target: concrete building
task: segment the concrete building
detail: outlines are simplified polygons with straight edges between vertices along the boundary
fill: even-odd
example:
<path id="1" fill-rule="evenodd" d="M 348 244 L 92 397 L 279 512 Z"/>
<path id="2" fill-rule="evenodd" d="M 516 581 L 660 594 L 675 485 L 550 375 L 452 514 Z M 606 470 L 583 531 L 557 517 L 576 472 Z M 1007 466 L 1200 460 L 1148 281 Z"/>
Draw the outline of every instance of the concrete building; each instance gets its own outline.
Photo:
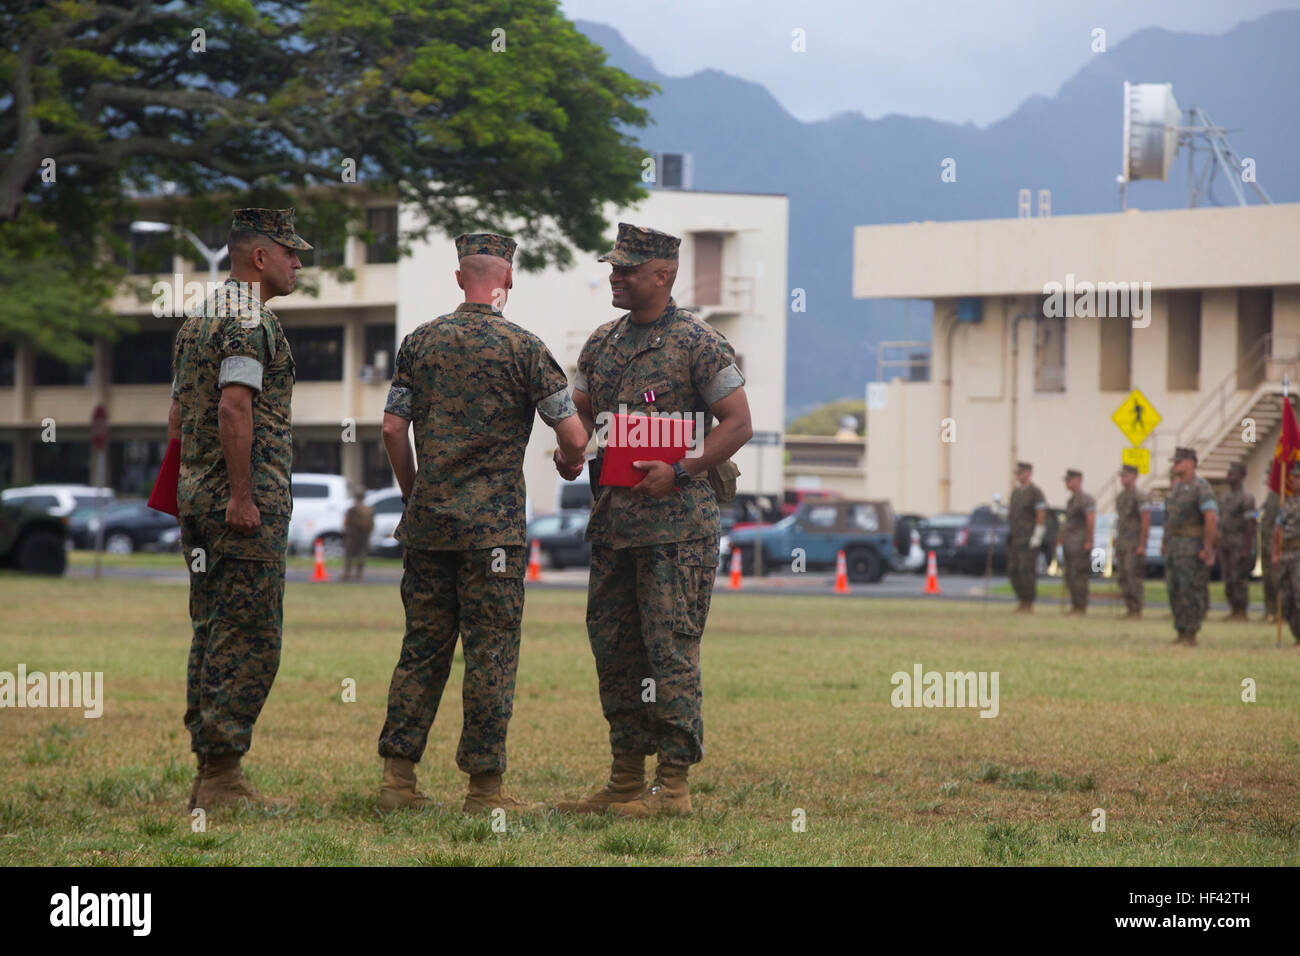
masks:
<path id="1" fill-rule="evenodd" d="M 1150 470 L 1140 485 L 1158 493 L 1167 487 L 1169 459 L 1176 445 L 1197 448 L 1204 477 L 1221 480 L 1233 460 L 1247 464 L 1247 488 L 1261 498 L 1278 434 L 1283 374 L 1300 378 L 1300 203 L 1243 207 L 861 227 L 854 231 L 854 296 L 930 299 L 935 310 L 929 382 L 899 381 L 868 386 L 867 495 L 890 498 L 899 511 L 967 511 L 1010 489 L 1013 463 L 1022 458 L 1035 464 L 1035 478 L 1053 504 L 1064 504 L 1064 470 L 1078 467 L 1103 510 L 1113 504 L 1122 452 L 1130 444 L 1110 418 L 1133 389 L 1139 389 L 1162 420 L 1142 445 L 1150 451 Z"/>
<path id="2" fill-rule="evenodd" d="M 784 472 L 786 489 L 824 490 L 836 492 L 847 498 L 862 498 L 865 493 L 865 440 L 851 431 L 835 436 L 786 435 L 784 441 L 786 456 Z"/>
<path id="3" fill-rule="evenodd" d="M 300 292 L 270 303 L 284 325 L 298 372 L 293 401 L 296 470 L 340 473 L 373 489 L 393 483 L 379 433 L 397 344 L 418 325 L 454 308 L 464 297 L 455 283 L 456 256 L 449 237 L 415 245 L 412 256 L 397 259 L 393 235 L 412 211 L 377 204 L 367 211 L 368 226 L 378 237 L 371 245 L 353 237 L 340 249 L 307 252 L 300 281 L 320 284 L 316 298 Z M 90 481 L 89 423 L 96 404 L 104 404 L 110 421 L 109 480 L 121 495 L 147 493 L 165 450 L 172 339 L 180 320 L 154 317 L 152 302 L 122 291 L 112 308 L 137 320 L 140 329 L 116 343 L 95 341 L 93 363 L 76 369 L 37 355 L 23 343 L 0 343 L 0 486 L 38 482 Z M 781 431 L 783 425 L 788 201 L 785 196 L 716 193 L 657 189 L 635 210 L 606 210 L 612 246 L 618 218 L 650 225 L 683 237 L 675 298 L 724 333 L 734 347 L 747 380 L 755 430 Z M 619 313 L 609 305 L 608 266 L 575 252 L 576 267 L 517 274 L 505 316 L 541 336 L 571 376 L 587 334 Z M 208 281 L 207 264 L 150 257 L 148 234 L 130 236 L 134 260 L 124 263 L 148 289 L 152 272 L 169 285 Z M 538 420 L 524 467 L 535 512 L 553 511 L 558 480 L 550 462 L 553 434 Z M 782 448 L 742 449 L 740 490 L 756 491 L 757 454 L 765 455 L 763 472 L 771 491 L 780 491 Z M 312 267 L 341 261 L 356 272 L 354 282 L 339 283 Z M 57 441 L 42 441 L 42 421 L 57 422 Z M 217 229 L 203 241 L 220 247 L 225 235 Z M 162 206 L 141 214 L 166 219 Z"/>

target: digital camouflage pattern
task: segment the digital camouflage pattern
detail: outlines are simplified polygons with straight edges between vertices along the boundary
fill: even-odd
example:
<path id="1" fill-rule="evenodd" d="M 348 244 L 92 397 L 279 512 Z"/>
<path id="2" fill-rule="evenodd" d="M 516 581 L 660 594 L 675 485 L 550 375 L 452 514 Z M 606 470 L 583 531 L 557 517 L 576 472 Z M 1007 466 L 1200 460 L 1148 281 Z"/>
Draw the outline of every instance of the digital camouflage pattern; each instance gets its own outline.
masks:
<path id="1" fill-rule="evenodd" d="M 418 462 L 415 484 L 395 535 L 406 547 L 421 550 L 469 550 L 499 545 L 522 545 L 525 541 L 525 492 L 522 464 L 536 411 L 549 426 L 577 412 L 568 393 L 566 376 L 539 337 L 509 321 L 488 304 L 464 303 L 453 312 L 423 324 L 405 337 L 399 349 L 386 412 L 412 421 Z"/>
<path id="2" fill-rule="evenodd" d="M 1129 613 L 1136 613 L 1142 610 L 1144 599 L 1145 567 L 1146 561 L 1144 548 L 1141 554 L 1137 553 L 1142 544 L 1141 537 L 1142 514 L 1150 512 L 1150 503 L 1147 495 L 1135 487 L 1121 490 L 1116 500 L 1115 572 L 1119 580 L 1121 592 Z"/>
<path id="3" fill-rule="evenodd" d="M 1249 576 L 1253 567 L 1249 553 L 1252 544 L 1247 535 L 1249 520 L 1256 516 L 1255 498 L 1242 488 L 1234 491 L 1230 488 L 1219 497 L 1218 555 L 1227 601 L 1233 613 L 1245 613 L 1249 605 Z"/>
<path id="4" fill-rule="evenodd" d="M 1280 495 L 1276 492 L 1269 490 L 1260 511 L 1259 527 L 1260 531 L 1260 548 L 1265 610 L 1270 615 L 1276 615 L 1278 608 L 1278 570 L 1273 567 L 1271 560 L 1273 544 L 1273 533 L 1280 506 Z"/>
<path id="5" fill-rule="evenodd" d="M 655 230 L 626 223 L 619 223 L 617 239 L 614 248 L 609 252 L 599 257 L 598 261 L 607 262 L 617 266 L 634 266 L 653 259 L 674 260 L 678 259 L 680 238 Z"/>
<path id="6" fill-rule="evenodd" d="M 251 476 L 253 501 L 263 516 L 292 514 L 291 477 L 293 454 L 290 405 L 295 377 L 294 361 L 277 316 L 258 299 L 252 285 L 229 278 L 207 299 L 201 312 L 186 317 L 174 345 L 172 397 L 179 400 L 181 413 L 181 457 L 178 484 L 178 508 L 181 516 L 224 512 L 230 498 L 229 477 L 219 435 L 218 409 L 222 387 L 232 382 L 255 388 L 252 406 Z"/>
<path id="7" fill-rule="evenodd" d="M 1072 494 L 1067 502 L 1062 537 L 1062 553 L 1065 566 L 1064 575 L 1072 607 L 1077 610 L 1087 609 L 1092 542 L 1088 533 L 1087 516 L 1095 512 L 1095 501 L 1091 496 L 1081 490 Z"/>
<path id="8" fill-rule="evenodd" d="M 616 549 L 593 543 L 586 619 L 590 644 L 596 661 L 602 711 L 609 724 L 611 752 L 615 755 L 658 753 L 660 763 L 691 765 L 703 759 L 702 693 L 700 671 L 700 642 L 708 616 L 718 560 L 717 536 L 641 547 Z"/>
<path id="9" fill-rule="evenodd" d="M 664 311 L 654 322 L 638 327 L 627 314 L 598 328 L 588 339 L 580 355 L 573 389 L 589 394 L 600 446 L 594 473 L 603 465 L 602 421 L 621 411 L 631 414 L 702 413 L 706 434 L 712 422 L 709 407 L 741 386 L 744 380 L 735 364 L 734 350 L 721 334 L 670 299 Z M 700 474 L 676 493 L 657 500 L 625 487 L 597 486 L 586 537 L 590 542 L 614 548 L 628 548 L 719 535 L 719 518 L 716 498 L 705 474 Z"/>
<path id="10" fill-rule="evenodd" d="M 254 208 L 237 209 L 234 213 L 231 226 L 233 230 L 261 234 L 290 249 L 306 252 L 314 247 L 297 235 L 293 221 L 294 215 L 294 207 L 284 209 Z"/>
<path id="11" fill-rule="evenodd" d="M 511 238 L 489 233 L 478 234 L 463 234 L 456 237 L 455 243 L 458 259 L 473 255 L 488 255 L 503 259 L 510 264 L 517 247 L 516 241 Z"/>
<path id="12" fill-rule="evenodd" d="M 1010 496 L 1008 510 L 1008 573 L 1015 593 L 1021 602 L 1032 602 L 1036 599 L 1037 577 L 1037 549 L 1030 549 L 1030 540 L 1037 522 L 1037 515 L 1046 509 L 1045 497 L 1039 487 L 1031 482 L 1024 486 L 1016 485 Z"/>
<path id="13" fill-rule="evenodd" d="M 193 638 L 188 662 L 185 725 L 190 734 L 192 751 L 207 756 L 247 753 L 253 728 L 269 693 L 280 661 L 285 562 L 289 516 L 263 513 L 261 526 L 254 535 L 239 535 L 226 524 L 224 512 L 181 516 L 183 557 L 190 569 L 190 611 Z"/>
<path id="14" fill-rule="evenodd" d="M 356 502 L 345 512 L 343 526 L 344 579 L 349 581 L 354 575 L 359 579 L 364 572 L 365 561 L 369 548 L 370 538 L 374 528 L 374 509 L 363 502 Z"/>
<path id="15" fill-rule="evenodd" d="M 467 774 L 504 773 L 506 769 L 506 733 L 512 713 L 524 599 L 525 548 L 521 545 L 458 551 L 406 549 L 401 591 L 406 614 L 406 632 L 388 693 L 387 718 L 379 739 L 379 755 L 420 761 L 449 675 L 459 635 L 466 668 L 462 687 L 463 726 L 456 758 L 458 767 Z"/>
<path id="16" fill-rule="evenodd" d="M 1200 627 L 1208 610 L 1209 602 L 1208 588 L 1209 568 L 1199 557 L 1203 542 L 1205 512 L 1217 510 L 1217 503 L 1212 488 L 1203 478 L 1196 476 L 1190 481 L 1175 480 L 1165 500 L 1166 514 L 1163 541 L 1166 569 L 1166 582 L 1175 629 L 1196 632 Z"/>
<path id="17" fill-rule="evenodd" d="M 1279 500 L 1278 513 L 1274 520 L 1276 526 L 1282 529 L 1282 543 L 1278 573 L 1278 584 L 1282 605 L 1282 615 L 1295 639 L 1300 643 L 1300 496 L 1289 496 L 1283 501 Z"/>

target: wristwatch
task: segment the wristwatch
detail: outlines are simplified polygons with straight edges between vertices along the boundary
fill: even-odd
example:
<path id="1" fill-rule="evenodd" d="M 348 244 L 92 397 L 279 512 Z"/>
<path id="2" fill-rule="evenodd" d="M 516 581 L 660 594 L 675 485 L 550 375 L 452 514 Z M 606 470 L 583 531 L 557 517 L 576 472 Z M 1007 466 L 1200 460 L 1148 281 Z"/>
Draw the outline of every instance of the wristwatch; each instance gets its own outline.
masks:
<path id="1" fill-rule="evenodd" d="M 680 489 L 686 486 L 690 482 L 691 477 L 679 460 L 673 464 L 674 480 L 675 486 Z"/>

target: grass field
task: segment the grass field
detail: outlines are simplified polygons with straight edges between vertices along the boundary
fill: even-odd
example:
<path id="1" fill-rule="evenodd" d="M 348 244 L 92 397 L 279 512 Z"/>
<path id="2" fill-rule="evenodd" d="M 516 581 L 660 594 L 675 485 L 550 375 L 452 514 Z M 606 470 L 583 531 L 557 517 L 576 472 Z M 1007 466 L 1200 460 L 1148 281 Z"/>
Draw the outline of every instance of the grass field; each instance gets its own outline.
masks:
<path id="1" fill-rule="evenodd" d="M 505 833 L 458 813 L 465 780 L 453 764 L 459 728 L 459 657 L 420 772 L 422 787 L 444 805 L 440 810 L 380 817 L 375 810 L 381 763 L 374 750 L 402 629 L 396 588 L 289 584 L 282 667 L 245 764 L 263 790 L 299 799 L 293 811 L 215 811 L 205 833 L 192 833 L 183 807 L 193 769 L 181 721 L 188 628 L 185 585 L 142 580 L 54 580 L 0 576 L 0 670 L 103 670 L 107 703 L 98 721 L 69 710 L 0 710 L 0 863 L 90 865 L 303 864 L 941 864 L 1296 864 L 1300 853 L 1300 650 L 1275 650 L 1267 627 L 1211 624 L 1196 649 L 1173 648 L 1167 617 L 1123 624 L 1111 617 L 1012 616 L 1006 604 L 716 594 L 703 648 L 707 758 L 692 774 L 696 815 L 684 820 L 639 822 L 558 816 L 510 819 Z M 584 791 L 604 779 L 608 758 L 580 592 L 533 590 L 528 595 L 507 785 L 518 796 L 551 801 Z M 890 675 L 919 663 L 926 670 L 999 671 L 999 715 L 987 720 L 972 709 L 895 709 Z M 1243 678 L 1256 681 L 1258 702 L 1241 701 Z M 357 702 L 341 702 L 343 679 L 356 680 Z M 1094 807 L 1106 811 L 1106 832 L 1091 828 Z M 806 832 L 791 828 L 796 809 L 806 812 Z"/>

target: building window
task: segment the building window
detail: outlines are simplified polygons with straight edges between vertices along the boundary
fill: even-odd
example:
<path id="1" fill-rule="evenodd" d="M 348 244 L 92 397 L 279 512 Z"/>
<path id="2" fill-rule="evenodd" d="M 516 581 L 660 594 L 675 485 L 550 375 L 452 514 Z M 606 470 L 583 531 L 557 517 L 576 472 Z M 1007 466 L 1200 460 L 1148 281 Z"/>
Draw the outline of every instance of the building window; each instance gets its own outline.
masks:
<path id="1" fill-rule="evenodd" d="M 114 232 L 120 244 L 114 251 L 114 262 L 132 275 L 168 273 L 172 271 L 172 250 L 173 240 L 170 231 L 154 232 L 136 232 L 131 230 L 129 222 L 115 226 Z"/>
<path id="2" fill-rule="evenodd" d="M 369 324 L 364 327 L 364 352 L 363 365 L 371 368 L 374 381 L 385 381 L 391 379 L 397 347 L 397 331 L 395 323 Z"/>
<path id="3" fill-rule="evenodd" d="M 1131 355 L 1132 323 L 1128 318 L 1109 317 L 1098 319 L 1099 335 L 1099 388 L 1103 391 L 1131 391 Z"/>
<path id="4" fill-rule="evenodd" d="M 1066 323 L 1063 317 L 1048 317 L 1039 315 L 1035 322 L 1034 372 L 1034 388 L 1036 392 L 1065 392 L 1065 345 Z"/>
<path id="5" fill-rule="evenodd" d="M 366 260 L 368 264 L 385 263 L 395 263 L 397 259 L 397 209 L 394 205 L 386 207 L 374 207 L 367 209 L 367 230 L 374 235 L 374 240 L 366 245 Z"/>
<path id="6" fill-rule="evenodd" d="M 293 442 L 294 450 L 293 470 L 297 473 L 341 474 L 341 447 L 339 441 L 322 441 L 295 438 Z M 294 490 L 294 495 L 299 497 L 300 491 Z"/>
<path id="7" fill-rule="evenodd" d="M 285 327 L 284 332 L 294 359 L 297 381 L 341 381 L 343 372 L 343 344 L 344 332 L 341 326 L 323 327 Z"/>
<path id="8" fill-rule="evenodd" d="M 111 382 L 118 384 L 149 384 L 170 383 L 172 375 L 173 332 L 165 330 L 138 332 L 111 345 Z"/>
<path id="9" fill-rule="evenodd" d="M 15 383 L 15 368 L 17 352 L 15 343 L 11 341 L 0 341 L 0 387 L 12 387 Z"/>
<path id="10" fill-rule="evenodd" d="M 694 237 L 694 305 L 721 305 L 722 283 L 723 235 L 719 233 L 696 233 Z"/>
<path id="11" fill-rule="evenodd" d="M 1201 335 L 1201 291 L 1168 292 L 1167 377 L 1167 391 L 1193 390 L 1199 389 L 1199 378 Z"/>
<path id="12" fill-rule="evenodd" d="M 390 487 L 394 484 L 394 475 L 386 452 L 380 440 L 364 439 L 360 442 L 362 457 L 362 482 L 367 489 L 380 489 Z"/>
<path id="13" fill-rule="evenodd" d="M 50 442 L 31 442 L 32 484 L 87 484 L 90 477 L 90 445 L 88 441 L 70 441 L 61 440 Z"/>
<path id="14" fill-rule="evenodd" d="M 88 386 L 92 384 L 93 366 L 91 362 L 70 365 L 46 353 L 37 353 L 34 363 L 34 385 L 39 386 Z"/>
<path id="15" fill-rule="evenodd" d="M 167 440 L 130 439 L 121 441 L 110 441 L 109 446 L 109 467 L 110 483 L 118 495 L 146 497 L 151 492 L 168 446 Z"/>
<path id="16" fill-rule="evenodd" d="M 1271 289 L 1239 289 L 1237 298 L 1238 330 L 1237 356 L 1238 360 L 1237 389 L 1253 389 L 1263 381 L 1269 356 L 1266 341 L 1272 332 L 1273 304 L 1273 293 Z"/>

